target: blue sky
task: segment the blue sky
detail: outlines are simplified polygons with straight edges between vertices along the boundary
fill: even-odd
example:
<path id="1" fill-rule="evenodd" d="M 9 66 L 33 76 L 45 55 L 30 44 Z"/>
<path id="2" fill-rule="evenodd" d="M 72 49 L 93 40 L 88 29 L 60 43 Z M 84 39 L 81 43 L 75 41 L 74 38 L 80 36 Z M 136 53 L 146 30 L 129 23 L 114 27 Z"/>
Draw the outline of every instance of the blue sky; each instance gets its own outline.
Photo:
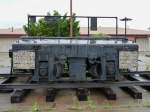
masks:
<path id="1" fill-rule="evenodd" d="M 141 29 L 147 29 L 150 25 L 150 15 L 149 13 L 150 9 L 150 5 L 149 7 L 150 1 L 148 0 L 73 0 L 73 13 L 74 11 L 77 15 L 94 16 L 117 16 L 120 18 L 122 18 L 126 16 L 133 19 L 134 20 L 128 23 L 128 27 L 132 28 Z M 46 12 L 50 11 L 57 10 L 62 13 L 69 12 L 69 0 L 0 0 L 0 28 L 18 27 L 22 27 L 22 25 L 26 24 L 27 20 L 27 14 L 46 14 Z M 99 23 L 99 25 L 102 26 L 110 26 L 110 27 L 114 25 L 113 21 L 106 21 L 104 20 Z M 123 28 L 123 22 L 119 22 L 119 26 Z M 100 24 L 101 23 L 103 23 L 104 24 Z"/>

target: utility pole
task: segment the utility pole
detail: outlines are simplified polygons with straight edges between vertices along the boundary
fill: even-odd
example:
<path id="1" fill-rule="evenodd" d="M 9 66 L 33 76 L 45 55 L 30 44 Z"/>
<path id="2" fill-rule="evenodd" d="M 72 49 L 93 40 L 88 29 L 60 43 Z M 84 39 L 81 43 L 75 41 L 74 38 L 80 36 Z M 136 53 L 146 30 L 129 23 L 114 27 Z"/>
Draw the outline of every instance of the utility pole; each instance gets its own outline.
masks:
<path id="1" fill-rule="evenodd" d="M 125 17 L 125 18 L 119 20 L 126 22 L 125 23 L 125 38 L 127 35 L 127 22 L 133 20 L 130 18 Z"/>
<path id="2" fill-rule="evenodd" d="M 72 0 L 70 0 L 70 37 L 73 37 L 73 21 L 72 14 L 73 16 L 72 11 Z"/>

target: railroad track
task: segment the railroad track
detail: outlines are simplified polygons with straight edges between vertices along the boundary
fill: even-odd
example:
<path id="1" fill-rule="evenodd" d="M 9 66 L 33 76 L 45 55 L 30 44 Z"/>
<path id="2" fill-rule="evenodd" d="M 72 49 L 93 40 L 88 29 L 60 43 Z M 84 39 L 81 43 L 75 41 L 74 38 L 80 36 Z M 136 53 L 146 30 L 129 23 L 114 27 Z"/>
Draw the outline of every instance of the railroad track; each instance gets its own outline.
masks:
<path id="1" fill-rule="evenodd" d="M 99 91 L 104 94 L 105 97 L 109 100 L 117 100 L 117 91 L 116 91 L 112 88 L 115 87 L 119 88 L 123 91 L 128 94 L 135 99 L 142 99 L 142 92 L 137 88 L 141 87 L 143 89 L 148 90 L 149 93 L 150 91 L 150 72 L 140 72 L 134 73 L 136 72 L 131 72 L 131 74 L 129 73 L 124 73 L 123 76 L 124 80 L 123 81 L 115 82 L 106 82 L 108 83 L 102 82 L 86 82 L 74 83 L 66 82 L 68 83 L 61 82 L 58 84 L 36 84 L 31 81 L 30 77 L 25 79 L 25 80 L 22 78 L 24 78 L 25 75 L 16 74 L 9 77 L 7 75 L 6 78 L 1 81 L 0 88 L 0 93 L 4 92 L 7 93 L 7 92 L 11 93 L 10 98 L 11 103 L 19 103 L 23 101 L 28 94 L 30 92 L 34 89 L 41 88 L 45 88 L 47 92 L 46 93 L 45 100 L 48 102 L 53 102 L 57 96 L 57 94 L 59 91 L 59 89 L 61 89 L 65 86 L 62 86 L 62 84 L 71 85 L 66 88 L 71 88 L 75 90 L 76 91 L 76 95 L 79 101 L 87 101 L 90 89 L 94 87 L 95 88 Z M 23 79 L 23 81 L 23 83 L 16 83 L 16 79 L 19 80 L 18 76 L 20 76 L 20 80 L 21 79 Z M 4 74 L 0 74 L 0 76 L 4 76 Z M 94 85 L 96 84 L 97 86 Z"/>

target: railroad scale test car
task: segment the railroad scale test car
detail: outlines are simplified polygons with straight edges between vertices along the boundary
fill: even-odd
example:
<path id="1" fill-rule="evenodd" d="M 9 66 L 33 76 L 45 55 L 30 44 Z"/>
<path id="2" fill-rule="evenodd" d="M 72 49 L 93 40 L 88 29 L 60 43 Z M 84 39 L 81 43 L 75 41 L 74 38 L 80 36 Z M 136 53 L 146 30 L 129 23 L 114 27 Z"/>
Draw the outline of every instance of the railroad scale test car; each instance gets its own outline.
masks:
<path id="1" fill-rule="evenodd" d="M 21 72 L 32 73 L 32 81 L 36 81 L 38 82 L 42 81 L 47 82 L 70 81 L 78 82 L 87 81 L 110 81 L 108 80 L 114 81 L 119 80 L 119 75 L 122 70 L 136 71 L 137 67 L 138 53 L 138 45 L 126 39 L 120 38 L 108 38 L 108 37 L 97 39 L 99 38 L 67 38 L 69 37 L 61 38 L 39 38 L 25 37 L 18 40 L 14 45 L 13 43 L 11 53 L 12 65 L 12 73 L 16 74 Z"/>
<path id="2" fill-rule="evenodd" d="M 126 89 L 133 93 L 137 94 L 137 91 L 133 90 L 133 86 L 150 86 L 150 81 L 126 80 L 123 79 L 123 76 L 131 76 L 136 74 L 141 75 L 145 75 L 149 76 L 150 72 L 148 71 L 138 71 L 138 46 L 135 42 L 129 41 L 126 37 L 120 37 L 117 35 L 118 31 L 118 17 L 95 17 L 98 18 L 112 18 L 116 20 L 116 36 L 110 37 L 105 36 L 100 38 L 95 38 L 89 35 L 85 37 L 58 37 L 30 36 L 26 36 L 19 38 L 16 42 L 12 44 L 12 47 L 9 51 L 9 56 L 11 60 L 11 72 L 8 74 L 0 74 L 1 78 L 2 77 L 8 78 L 4 82 L 0 84 L 0 91 L 7 91 L 12 90 L 14 91 L 11 97 L 11 102 L 14 103 L 20 102 L 29 90 L 42 88 L 43 89 L 47 89 L 46 101 L 54 101 L 56 94 L 56 90 L 61 89 L 77 89 L 77 96 L 79 96 L 79 100 L 85 100 L 87 97 L 87 89 L 93 88 L 126 87 L 131 87 Z M 13 79 L 19 77 L 27 77 L 27 81 L 23 83 L 10 83 Z M 88 19 L 88 34 L 89 32 L 89 20 L 94 17 L 80 17 Z M 35 21 L 36 16 L 32 16 L 28 16 L 28 23 L 31 17 Z M 110 88 L 107 92 L 107 96 L 111 96 Z M 94 29 L 97 22 L 94 22 Z M 94 21 L 98 19 L 93 18 Z"/>

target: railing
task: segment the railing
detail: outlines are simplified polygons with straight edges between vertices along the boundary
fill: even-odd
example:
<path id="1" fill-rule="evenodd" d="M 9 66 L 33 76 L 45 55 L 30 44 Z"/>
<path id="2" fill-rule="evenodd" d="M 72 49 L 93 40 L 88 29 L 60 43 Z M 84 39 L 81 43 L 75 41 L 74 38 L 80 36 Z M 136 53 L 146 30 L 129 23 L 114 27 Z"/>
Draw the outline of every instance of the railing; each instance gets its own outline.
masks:
<path id="1" fill-rule="evenodd" d="M 96 27 L 97 25 L 97 19 L 111 19 L 115 20 L 115 28 L 116 32 L 115 30 L 116 36 L 118 35 L 118 17 L 113 17 L 109 16 L 111 17 L 107 16 L 74 16 L 71 18 L 82 19 L 87 19 L 87 33 L 88 31 L 87 36 L 90 36 L 90 22 L 92 25 L 92 18 L 95 18 L 96 22 Z M 36 22 L 36 18 L 41 17 L 46 18 L 52 21 L 57 19 L 58 18 L 64 17 L 64 16 L 54 16 L 40 15 L 28 15 L 28 26 L 29 28 L 29 24 L 32 20 L 32 22 Z M 72 16 L 65 16 L 65 17 L 70 18 Z"/>

